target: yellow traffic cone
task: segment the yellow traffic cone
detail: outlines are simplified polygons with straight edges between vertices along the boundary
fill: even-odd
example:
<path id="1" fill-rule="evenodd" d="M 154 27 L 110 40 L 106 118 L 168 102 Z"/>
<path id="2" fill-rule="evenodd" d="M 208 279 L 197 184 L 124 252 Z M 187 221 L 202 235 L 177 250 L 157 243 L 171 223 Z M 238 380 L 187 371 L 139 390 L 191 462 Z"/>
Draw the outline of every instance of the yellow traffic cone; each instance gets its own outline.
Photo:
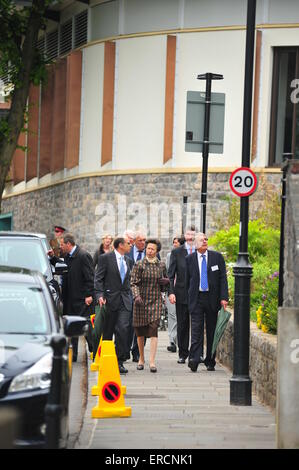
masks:
<path id="1" fill-rule="evenodd" d="M 131 416 L 131 407 L 126 407 L 125 404 L 120 378 L 119 369 L 113 341 L 105 341 L 102 342 L 101 359 L 98 386 L 99 392 L 98 405 L 92 409 L 92 418 L 102 418 L 123 417 L 127 417 Z"/>
<path id="2" fill-rule="evenodd" d="M 100 350 L 99 355 L 97 351 L 97 355 L 99 358 L 96 365 L 97 365 L 98 369 L 98 378 L 97 385 L 92 386 L 91 391 L 91 395 L 94 396 L 100 395 L 101 391 L 101 380 L 100 375 L 103 369 L 103 354 L 101 353 L 102 339 L 102 337 L 100 343 L 98 350 L 99 348 Z M 126 386 L 121 385 L 121 390 L 122 394 L 126 395 Z M 115 349 L 115 347 L 114 346 L 113 351 L 117 360 Z M 112 349 L 111 347 L 111 351 L 112 353 Z M 93 366 L 93 364 L 90 365 Z"/>
<path id="3" fill-rule="evenodd" d="M 98 371 L 99 369 L 100 358 L 101 354 L 102 340 L 102 335 L 99 344 L 94 361 L 91 365 L 90 368 L 91 371 Z"/>

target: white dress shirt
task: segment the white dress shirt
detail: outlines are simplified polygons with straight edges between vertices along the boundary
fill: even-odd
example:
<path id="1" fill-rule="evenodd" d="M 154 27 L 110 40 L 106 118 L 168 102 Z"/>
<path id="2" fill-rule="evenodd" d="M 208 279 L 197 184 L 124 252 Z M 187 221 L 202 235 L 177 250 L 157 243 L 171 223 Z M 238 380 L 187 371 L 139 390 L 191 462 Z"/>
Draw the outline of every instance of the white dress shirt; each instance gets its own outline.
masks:
<path id="1" fill-rule="evenodd" d="M 202 254 L 204 254 L 206 259 L 206 264 L 208 268 L 208 253 L 207 249 L 205 253 L 201 253 L 197 251 L 198 267 L 199 265 L 200 278 L 201 280 L 201 276 L 202 260 Z M 199 289 L 202 293 L 201 285 L 200 284 L 202 283 L 199 283 Z M 206 292 L 210 289 L 208 289 L 204 292 Z"/>
<path id="2" fill-rule="evenodd" d="M 196 252 L 195 251 L 195 247 L 190 245 L 186 242 L 185 243 L 185 248 L 187 251 L 189 256 L 190 253 L 191 255 L 190 250 L 191 249 L 192 249 L 192 253 Z"/>
<path id="3" fill-rule="evenodd" d="M 77 245 L 74 245 L 74 246 L 70 252 L 69 254 L 70 258 L 74 253 L 77 247 Z"/>

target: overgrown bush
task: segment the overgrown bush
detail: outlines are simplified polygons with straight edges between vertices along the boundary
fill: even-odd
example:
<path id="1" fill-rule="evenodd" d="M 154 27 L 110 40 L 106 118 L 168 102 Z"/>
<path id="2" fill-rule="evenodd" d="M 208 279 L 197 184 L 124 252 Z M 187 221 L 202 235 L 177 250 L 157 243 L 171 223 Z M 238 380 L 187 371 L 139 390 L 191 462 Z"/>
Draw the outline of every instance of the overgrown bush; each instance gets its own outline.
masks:
<path id="1" fill-rule="evenodd" d="M 264 283 L 263 287 L 262 302 L 258 308 L 256 313 L 257 315 L 257 325 L 262 331 L 274 334 L 278 333 L 277 332 L 277 298 L 279 279 L 279 274 L 276 270 L 273 274 L 268 277 Z"/>
<path id="2" fill-rule="evenodd" d="M 262 258 L 271 261 L 279 259 L 279 245 L 280 235 L 278 230 L 266 227 L 261 219 L 249 221 L 248 228 L 248 250 L 250 257 L 250 262 L 254 263 Z M 227 262 L 234 262 L 236 261 L 239 249 L 239 224 L 235 224 L 228 230 L 221 230 L 214 235 L 210 240 L 210 244 L 212 243 L 220 251 L 225 253 Z"/>
<path id="3" fill-rule="evenodd" d="M 251 320 L 258 321 L 257 312 L 261 305 L 266 302 L 266 307 L 262 306 L 263 312 L 260 325 L 265 325 L 264 329 L 274 334 L 277 317 L 278 282 L 272 282 L 271 274 L 279 270 L 279 258 L 280 236 L 279 230 L 267 227 L 261 219 L 257 220 L 249 221 L 248 228 L 248 244 L 249 260 L 253 268 L 253 275 L 251 279 L 251 296 L 250 300 L 251 304 L 250 312 Z M 239 224 L 235 224 L 228 230 L 221 230 L 211 237 L 209 241 L 210 246 L 223 253 L 227 264 L 230 304 L 233 308 L 234 298 L 234 289 L 235 279 L 233 275 L 233 267 L 237 260 L 239 249 Z M 269 288 L 269 294 L 266 292 Z M 258 314 L 261 315 L 261 310 Z"/>
<path id="4" fill-rule="evenodd" d="M 262 174 L 259 178 L 258 189 L 250 199 L 248 234 L 248 246 L 249 260 L 253 268 L 253 274 L 251 280 L 250 312 L 251 320 L 256 321 L 259 328 L 270 333 L 276 333 L 277 325 L 278 291 L 278 279 L 279 263 L 281 206 L 279 192 Z M 239 234 L 240 200 L 237 196 L 226 196 L 222 199 L 224 203 L 222 214 L 214 217 L 217 232 L 210 238 L 209 245 L 224 254 L 228 273 L 228 281 L 230 301 L 230 306 L 233 307 L 234 297 L 235 279 L 233 275 L 233 267 L 236 263 L 239 250 Z"/>

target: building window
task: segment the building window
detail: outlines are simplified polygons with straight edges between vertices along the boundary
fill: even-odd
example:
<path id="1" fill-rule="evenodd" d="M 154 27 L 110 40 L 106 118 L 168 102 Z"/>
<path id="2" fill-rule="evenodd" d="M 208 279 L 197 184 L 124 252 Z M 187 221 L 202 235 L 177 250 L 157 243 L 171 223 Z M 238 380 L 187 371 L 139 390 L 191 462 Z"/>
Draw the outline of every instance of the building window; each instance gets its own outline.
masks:
<path id="1" fill-rule="evenodd" d="M 293 158 L 299 159 L 299 47 L 279 47 L 274 49 L 273 73 L 272 92 L 271 118 L 270 131 L 269 162 L 269 166 L 280 166 L 283 159 L 283 154 L 287 153 L 291 153 Z"/>

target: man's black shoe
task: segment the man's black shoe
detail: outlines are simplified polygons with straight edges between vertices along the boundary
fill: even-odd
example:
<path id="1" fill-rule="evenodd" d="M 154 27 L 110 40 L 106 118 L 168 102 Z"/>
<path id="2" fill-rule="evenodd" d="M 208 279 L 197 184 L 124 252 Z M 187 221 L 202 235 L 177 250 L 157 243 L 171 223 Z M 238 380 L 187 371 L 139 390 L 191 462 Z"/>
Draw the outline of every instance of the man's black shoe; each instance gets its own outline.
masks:
<path id="1" fill-rule="evenodd" d="M 204 357 L 202 356 L 200 356 L 199 363 L 204 363 Z"/>
<path id="2" fill-rule="evenodd" d="M 190 368 L 192 372 L 196 372 L 198 367 L 198 363 L 197 365 L 194 361 L 190 360 L 188 363 L 188 367 Z"/>
<path id="3" fill-rule="evenodd" d="M 119 364 L 119 372 L 120 374 L 124 374 L 128 373 L 128 370 L 121 364 Z"/>
<path id="4" fill-rule="evenodd" d="M 72 362 L 77 362 L 77 356 L 76 355 L 72 357 Z"/>
<path id="5" fill-rule="evenodd" d="M 215 367 L 211 365 L 208 365 L 207 367 L 207 371 L 215 371 Z"/>
<path id="6" fill-rule="evenodd" d="M 172 342 L 167 348 L 168 351 L 171 352 L 175 353 L 177 349 L 175 343 Z"/>
<path id="7" fill-rule="evenodd" d="M 139 356 L 135 355 L 133 355 L 132 358 L 132 362 L 138 362 L 139 360 Z"/>
<path id="8" fill-rule="evenodd" d="M 186 361 L 184 357 L 183 359 L 182 357 L 178 359 L 177 363 L 181 364 L 185 364 Z"/>

